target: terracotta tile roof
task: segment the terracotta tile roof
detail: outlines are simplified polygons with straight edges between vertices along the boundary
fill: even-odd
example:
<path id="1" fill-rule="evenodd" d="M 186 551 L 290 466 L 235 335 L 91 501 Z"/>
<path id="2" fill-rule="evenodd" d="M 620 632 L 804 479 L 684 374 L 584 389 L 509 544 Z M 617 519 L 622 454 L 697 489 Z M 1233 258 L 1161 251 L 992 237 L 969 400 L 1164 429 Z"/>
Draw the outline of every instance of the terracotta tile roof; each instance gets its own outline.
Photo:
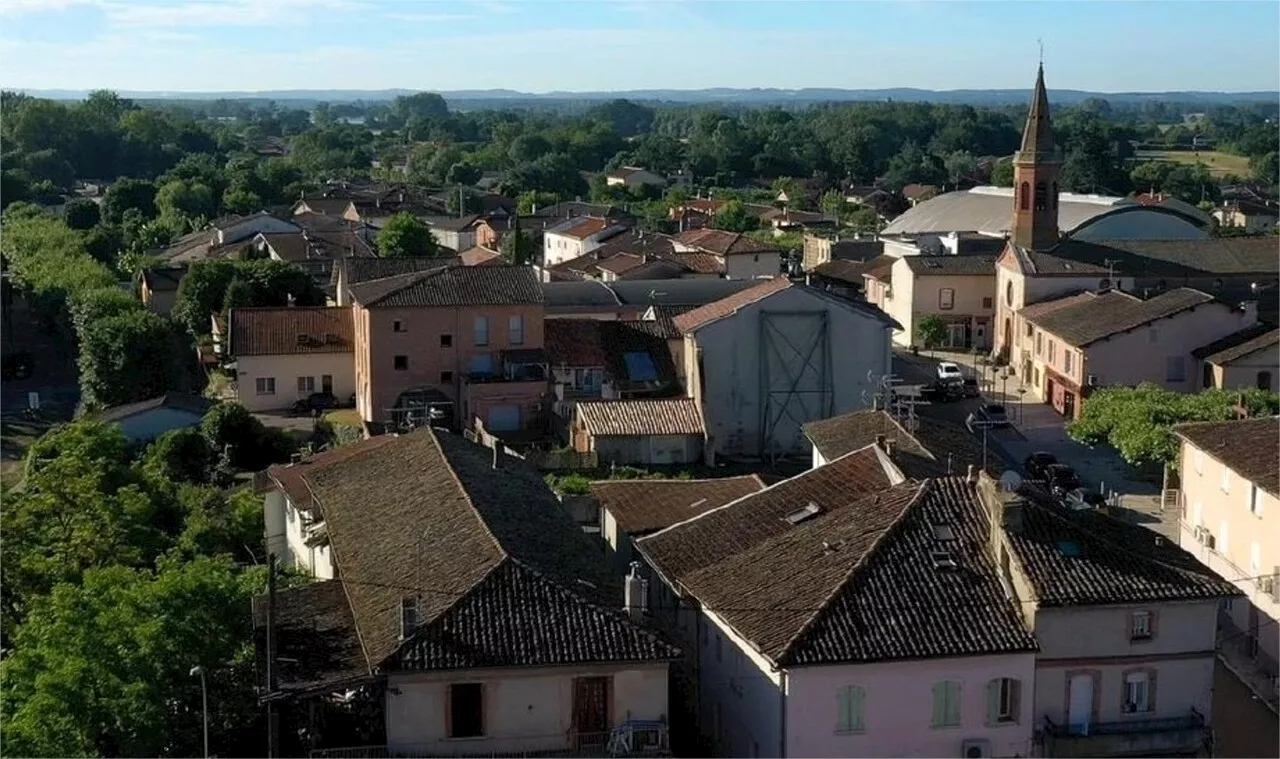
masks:
<path id="1" fill-rule="evenodd" d="M 884 254 L 872 259 L 867 262 L 863 273 L 865 277 L 871 277 L 887 283 L 891 282 L 890 274 L 893 265 L 899 259 L 890 255 Z"/>
<path id="2" fill-rule="evenodd" d="M 593 482 L 590 487 L 592 493 L 600 502 L 602 508 L 607 509 L 621 529 L 633 537 L 639 537 L 697 516 L 763 489 L 766 485 L 755 475 L 716 479 L 686 480 L 613 480 Z"/>
<path id="3" fill-rule="evenodd" d="M 1280 458 L 1276 452 L 1276 442 L 1280 437 L 1280 416 L 1253 419 L 1183 424 L 1173 427 L 1175 434 L 1222 463 L 1241 477 L 1248 480 L 1270 494 L 1280 497 Z"/>
<path id="4" fill-rule="evenodd" d="M 289 499 L 297 510 L 309 511 L 313 508 L 312 495 L 306 481 L 306 476 L 329 466 L 382 447 L 396 439 L 392 436 L 384 435 L 369 438 L 315 454 L 298 463 L 272 465 L 266 471 L 268 477 Z"/>
<path id="5" fill-rule="evenodd" d="M 576 412 L 588 433 L 596 436 L 705 435 L 705 428 L 700 409 L 695 401 L 689 398 L 667 398 L 596 401 L 585 401 L 577 403 Z"/>
<path id="6" fill-rule="evenodd" d="M 1213 364 L 1226 364 L 1257 352 L 1280 344 L 1280 330 L 1268 324 L 1256 324 L 1215 341 L 1192 352 L 1193 357 Z"/>
<path id="7" fill-rule="evenodd" d="M 937 188 L 933 185 L 916 184 L 914 182 L 903 187 L 901 194 L 908 199 L 917 199 L 936 192 Z"/>
<path id="8" fill-rule="evenodd" d="M 969 465 L 981 469 L 984 461 L 981 438 L 971 433 L 961 424 L 949 420 L 920 415 L 913 422 L 899 421 L 883 410 L 865 410 L 807 423 L 801 427 L 812 444 L 826 460 L 831 461 L 853 451 L 875 444 L 880 436 L 884 436 L 892 460 L 906 476 L 916 479 L 965 474 Z M 1009 465 L 993 444 L 989 444 L 986 459 L 988 472 L 998 477 Z M 914 424 L 914 431 L 908 431 L 904 424 Z"/>
<path id="9" fill-rule="evenodd" d="M 764 253 L 779 253 L 781 248 L 761 243 L 741 233 L 736 233 L 713 229 L 688 230 L 674 237 L 677 242 L 691 247 L 695 247 L 704 252 L 721 256 Z"/>
<path id="10" fill-rule="evenodd" d="M 1176 276 L 1188 277 L 1221 275 L 1276 274 L 1280 269 L 1276 238 L 1259 238 L 1210 238 L 1198 240 L 1158 240 L 1154 241 L 1122 240 L 1090 242 L 1067 239 L 1048 252 L 1019 251 L 1033 274 L 1106 274 L 1112 270 L 1119 276 Z"/>
<path id="11" fill-rule="evenodd" d="M 960 276 L 989 275 L 995 278 L 996 272 L 995 266 L 998 256 L 986 254 L 962 254 L 960 255 L 913 255 L 904 257 L 909 269 L 918 277 L 925 276 Z"/>
<path id="12" fill-rule="evenodd" d="M 351 309 L 346 307 L 274 307 L 270 308 L 235 308 L 230 311 L 228 355 L 235 357 L 262 355 L 292 355 L 322 353 L 351 353 L 354 349 Z"/>
<path id="13" fill-rule="evenodd" d="M 461 231 L 470 228 L 476 224 L 481 218 L 479 214 L 471 214 L 463 216 L 445 219 L 433 222 L 430 226 L 434 229 L 439 229 L 447 231 Z"/>
<path id="14" fill-rule="evenodd" d="M 641 256 L 625 253 L 620 253 L 599 261 L 597 265 L 597 269 L 615 274 L 622 274 L 628 272 L 645 264 L 647 262 Z"/>
<path id="15" fill-rule="evenodd" d="M 335 562 L 369 666 L 375 670 L 402 669 L 445 670 L 480 666 L 493 667 L 667 660 L 679 655 L 675 649 L 631 622 L 621 611 L 621 594 L 596 548 L 558 504 L 538 473 L 517 460 L 505 459 L 495 471 L 491 451 L 450 434 L 427 429 L 399 436 L 375 451 L 367 451 L 305 475 L 323 516 Z M 419 628 L 406 640 L 400 640 L 400 607 L 404 598 L 417 598 Z"/>
<path id="16" fill-rule="evenodd" d="M 547 232 L 577 239 L 583 239 L 602 232 L 614 225 L 609 219 L 598 217 L 587 217 L 548 229 Z"/>
<path id="17" fill-rule="evenodd" d="M 414 258 L 371 258 L 345 259 L 335 264 L 330 285 L 337 286 L 340 272 L 345 273 L 347 285 L 411 273 L 437 269 L 441 267 L 459 265 L 463 264 L 460 258 L 448 257 L 418 257 Z"/>
<path id="18" fill-rule="evenodd" d="M 482 246 L 475 246 L 459 253 L 459 258 L 462 265 L 467 266 L 498 265 L 502 265 L 506 263 L 500 252 L 486 248 Z"/>
<path id="19" fill-rule="evenodd" d="M 777 277 L 679 315 L 673 320 L 676 327 L 686 333 L 694 331 L 706 325 L 731 315 L 739 309 L 764 299 L 777 292 L 787 289 L 793 284 L 786 277 Z"/>
<path id="20" fill-rule="evenodd" d="M 682 253 L 673 253 L 671 257 L 694 273 L 703 274 L 722 274 L 726 271 L 723 259 L 712 254 L 695 252 L 684 252 Z"/>
<path id="21" fill-rule="evenodd" d="M 547 319 L 544 326 L 544 343 L 549 363 L 553 366 L 586 367 L 605 367 L 606 357 L 601 338 L 602 321 L 594 319 Z"/>
<path id="22" fill-rule="evenodd" d="M 1033 593 L 1040 607 L 1138 603 L 1186 600 L 1203 600 L 1240 595 L 1240 590 L 1208 569 L 1185 550 L 1142 525 L 1114 518 L 1100 511 L 1070 511 L 1032 486 L 1024 486 L 1020 527 L 1004 529 L 1014 557 L 1031 584 Z"/>
<path id="23" fill-rule="evenodd" d="M 1071 304 L 1029 317 L 1023 312 L 1024 318 L 1047 332 L 1054 334 L 1073 346 L 1084 347 L 1104 339 L 1214 302 L 1213 296 L 1190 288 L 1175 288 L 1147 300 L 1143 300 L 1127 293 L 1112 290 L 1101 293 L 1087 293 L 1081 296 L 1071 296 Z M 1218 305 L 1223 308 L 1229 308 L 1223 304 Z"/>
<path id="24" fill-rule="evenodd" d="M 640 540 L 636 543 L 663 576 L 677 584 L 722 618 L 772 661 L 785 666 L 1035 651 L 1035 640 L 1022 623 L 1017 605 L 1007 600 L 987 548 L 990 540 L 985 512 L 972 486 L 959 477 L 891 486 L 874 449 L 867 448 Z M 957 568 L 935 569 L 933 552 L 945 548 Z M 935 538 L 934 527 L 949 526 L 952 540 Z"/>
<path id="25" fill-rule="evenodd" d="M 532 268 L 524 266 L 495 266 L 453 266 L 394 276 L 350 285 L 348 289 L 353 301 L 364 307 L 450 307 L 472 305 L 533 305 L 542 303 L 542 293 Z"/>

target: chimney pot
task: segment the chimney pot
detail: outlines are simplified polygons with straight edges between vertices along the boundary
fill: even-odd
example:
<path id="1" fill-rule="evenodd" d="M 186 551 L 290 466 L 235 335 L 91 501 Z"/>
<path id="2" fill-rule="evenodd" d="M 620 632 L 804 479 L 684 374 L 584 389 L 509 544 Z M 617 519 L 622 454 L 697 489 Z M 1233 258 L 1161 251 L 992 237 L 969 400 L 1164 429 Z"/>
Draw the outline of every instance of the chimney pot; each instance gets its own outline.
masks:
<path id="1" fill-rule="evenodd" d="M 886 447 L 886 436 L 882 434 L 876 436 L 876 446 L 885 451 Z"/>
<path id="2" fill-rule="evenodd" d="M 977 478 L 975 471 L 975 466 L 971 464 L 967 466 L 966 481 L 971 484 L 977 483 Z"/>

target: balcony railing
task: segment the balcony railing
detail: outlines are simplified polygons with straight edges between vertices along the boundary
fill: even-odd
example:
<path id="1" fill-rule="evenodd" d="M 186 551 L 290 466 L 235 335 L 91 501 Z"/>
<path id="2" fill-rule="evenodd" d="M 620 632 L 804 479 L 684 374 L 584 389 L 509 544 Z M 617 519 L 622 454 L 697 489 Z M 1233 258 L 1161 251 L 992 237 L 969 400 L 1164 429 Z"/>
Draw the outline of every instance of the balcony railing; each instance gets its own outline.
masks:
<path id="1" fill-rule="evenodd" d="M 439 741 L 427 744 L 390 746 L 377 745 L 323 749 L 310 752 L 313 759 L 477 759 L 509 759 L 571 757 L 659 757 L 670 755 L 667 728 L 662 722 L 629 723 L 612 731 L 598 732 L 572 732 L 550 735 L 515 738 L 482 738 L 453 741 Z"/>
<path id="2" fill-rule="evenodd" d="M 1045 717 L 1045 729 L 1048 734 L 1057 737 L 1079 737 L 1160 732 L 1173 732 L 1203 728 L 1205 724 L 1204 717 L 1193 707 L 1188 715 L 1175 717 L 1125 720 L 1121 721 L 1089 723 L 1077 725 L 1058 724 Z"/>

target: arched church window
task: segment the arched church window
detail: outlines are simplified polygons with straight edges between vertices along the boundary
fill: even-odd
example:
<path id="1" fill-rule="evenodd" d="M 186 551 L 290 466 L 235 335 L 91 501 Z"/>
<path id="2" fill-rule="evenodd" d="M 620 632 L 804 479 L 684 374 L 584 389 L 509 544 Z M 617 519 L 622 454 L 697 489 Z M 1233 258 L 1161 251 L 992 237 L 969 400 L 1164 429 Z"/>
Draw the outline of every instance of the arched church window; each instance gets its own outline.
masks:
<path id="1" fill-rule="evenodd" d="M 1030 201 L 1029 199 L 1030 189 L 1029 183 L 1024 182 L 1020 184 L 1019 197 L 1019 204 L 1020 210 L 1028 210 Z"/>
<path id="2" fill-rule="evenodd" d="M 1035 188 L 1035 203 L 1034 207 L 1036 211 L 1046 210 L 1047 206 L 1047 190 L 1046 183 L 1042 182 L 1037 182 Z"/>

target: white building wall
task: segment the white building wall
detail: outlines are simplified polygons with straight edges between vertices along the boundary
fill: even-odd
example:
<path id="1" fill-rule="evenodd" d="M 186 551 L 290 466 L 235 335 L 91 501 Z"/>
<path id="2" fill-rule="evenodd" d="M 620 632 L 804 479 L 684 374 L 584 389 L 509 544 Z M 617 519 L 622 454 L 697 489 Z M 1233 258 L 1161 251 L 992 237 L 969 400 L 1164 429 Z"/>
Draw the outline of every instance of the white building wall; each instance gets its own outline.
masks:
<path id="1" fill-rule="evenodd" d="M 572 746 L 574 679 L 582 677 L 611 677 L 610 710 L 611 728 L 630 720 L 659 720 L 668 718 L 668 672 L 666 663 L 646 665 L 622 665 L 604 664 L 588 667 L 478 669 L 452 672 L 390 675 L 385 708 L 387 743 L 391 753 L 480 754 L 564 749 Z M 449 684 L 483 683 L 484 738 L 448 738 L 448 688 Z"/>
<path id="2" fill-rule="evenodd" d="M 354 356 L 352 352 L 296 355 L 256 356 L 235 357 L 237 368 L 237 401 L 251 411 L 261 411 L 287 409 L 297 401 L 306 398 L 309 393 L 298 393 L 297 377 L 314 377 L 314 392 L 322 391 L 322 375 L 331 375 L 333 379 L 333 395 L 344 404 L 355 391 Z M 261 377 L 274 377 L 276 392 L 272 395 L 258 395 L 257 379 Z"/>
<path id="3" fill-rule="evenodd" d="M 714 743 L 720 757 L 774 757 L 782 755 L 783 675 L 714 612 L 703 609 L 698 624 L 699 720 L 703 735 Z"/>

